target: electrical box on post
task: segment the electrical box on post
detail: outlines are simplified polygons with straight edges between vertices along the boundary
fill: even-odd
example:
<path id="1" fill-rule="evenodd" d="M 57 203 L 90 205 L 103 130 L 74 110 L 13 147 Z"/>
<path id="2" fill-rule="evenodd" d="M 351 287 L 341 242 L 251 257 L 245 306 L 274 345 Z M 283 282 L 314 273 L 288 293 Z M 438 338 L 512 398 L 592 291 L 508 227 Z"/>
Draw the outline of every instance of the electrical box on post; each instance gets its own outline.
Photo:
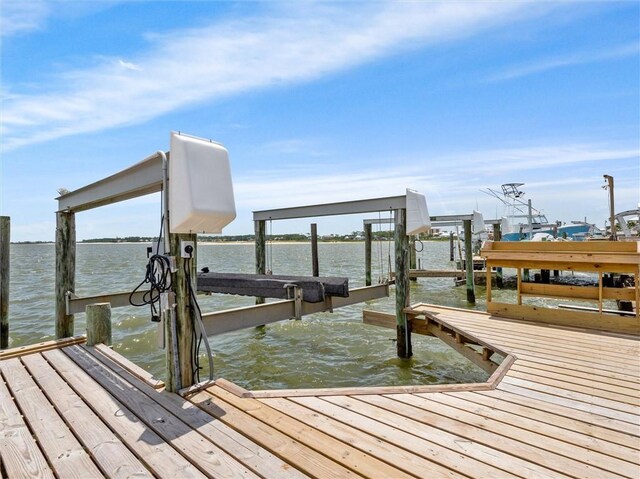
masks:
<path id="1" fill-rule="evenodd" d="M 211 141 L 173 132 L 170 141 L 168 198 L 169 210 L 169 228 L 171 233 L 218 233 L 236 217 L 235 205 L 228 153 L 222 145 Z"/>

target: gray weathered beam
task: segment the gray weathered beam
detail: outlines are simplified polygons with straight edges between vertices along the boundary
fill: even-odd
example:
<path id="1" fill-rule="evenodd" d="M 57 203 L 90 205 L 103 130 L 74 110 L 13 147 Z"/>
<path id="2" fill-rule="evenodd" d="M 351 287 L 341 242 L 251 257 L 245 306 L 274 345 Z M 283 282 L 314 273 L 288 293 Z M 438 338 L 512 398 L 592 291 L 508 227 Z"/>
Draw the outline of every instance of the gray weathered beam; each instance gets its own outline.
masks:
<path id="1" fill-rule="evenodd" d="M 162 189 L 162 160 L 158 154 L 153 154 L 145 159 L 113 175 L 78 189 L 62 195 L 57 198 L 58 204 L 58 211 L 78 212 L 157 192 Z"/>
<path id="2" fill-rule="evenodd" d="M 295 317 L 295 300 L 287 300 L 204 314 L 202 318 L 208 336 L 224 333 L 241 329 L 259 326 Z M 351 289 L 349 297 L 333 297 L 330 303 L 312 303 L 302 302 L 302 316 L 329 310 L 340 307 L 388 296 L 389 292 L 388 284 Z"/>
<path id="3" fill-rule="evenodd" d="M 406 196 L 402 196 L 379 198 L 333 203 L 267 210 L 257 211 L 252 212 L 254 221 L 265 220 L 276 220 L 317 217 L 339 215 L 372 213 L 375 212 L 402 209 L 406 208 Z"/>
<path id="4" fill-rule="evenodd" d="M 91 304 L 98 303 L 109 303 L 112 308 L 131 306 L 129 301 L 130 297 L 137 304 L 141 304 L 143 301 L 143 296 L 149 292 L 147 291 L 139 291 L 133 294 L 130 292 L 120 292 L 108 294 L 83 297 L 78 297 L 73 294 L 67 295 L 66 302 L 66 314 L 69 315 L 85 312 L 86 307 Z"/>
<path id="5" fill-rule="evenodd" d="M 438 227 L 461 226 L 465 220 L 472 220 L 474 215 L 450 215 L 448 216 L 431 216 L 430 219 L 432 227 Z M 391 218 L 375 218 L 373 219 L 367 219 L 363 220 L 363 224 L 389 224 L 395 221 Z M 500 219 L 490 219 L 484 220 L 484 224 L 489 225 L 494 225 L 502 223 Z"/>

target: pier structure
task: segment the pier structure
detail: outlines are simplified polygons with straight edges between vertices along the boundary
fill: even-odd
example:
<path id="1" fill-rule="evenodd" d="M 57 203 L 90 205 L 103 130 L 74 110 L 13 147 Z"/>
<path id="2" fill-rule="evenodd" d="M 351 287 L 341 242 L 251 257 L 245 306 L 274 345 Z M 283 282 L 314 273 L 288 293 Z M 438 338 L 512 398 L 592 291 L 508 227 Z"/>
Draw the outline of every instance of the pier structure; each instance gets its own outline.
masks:
<path id="1" fill-rule="evenodd" d="M 285 478 L 485 478 L 490 477 L 635 479 L 640 471 L 640 370 L 636 359 L 640 353 L 638 336 L 498 317 L 491 314 L 418 303 L 407 310 L 414 333 L 440 336 L 468 350 L 468 355 L 490 372 L 485 383 L 252 391 L 221 379 L 172 394 L 159 380 L 104 345 L 84 346 L 84 337 L 63 339 L 0 352 L 0 445 L 2 476 L 11 478 L 96 477 Z M 395 328 L 395 316 L 377 313 L 377 325 Z"/>
<path id="2" fill-rule="evenodd" d="M 266 230 L 266 222 L 282 220 L 356 214 L 364 214 L 380 212 L 389 212 L 394 225 L 394 250 L 397 348 L 398 357 L 407 358 L 412 356 L 411 333 L 407 326 L 407 319 L 404 310 L 409 304 L 410 239 L 407 234 L 407 195 L 380 198 L 284 208 L 257 211 L 253 213 L 256 235 L 256 274 L 266 274 L 266 235 L 257 233 Z M 366 255 L 370 259 L 371 248 L 369 243 L 369 247 L 365 246 Z M 365 227 L 365 237 L 369 233 Z M 366 287 L 372 287 L 370 281 Z"/>
<path id="3" fill-rule="evenodd" d="M 471 304 L 475 304 L 475 279 L 480 275 L 484 276 L 484 271 L 476 272 L 472 266 L 476 262 L 473 256 L 472 231 L 475 214 L 430 216 L 431 226 L 436 227 L 462 227 L 464 232 L 464 241 L 465 259 L 460 258 L 461 270 L 425 270 L 416 268 L 415 238 L 410 238 L 410 265 L 409 275 L 410 279 L 416 279 L 420 277 L 450 277 L 455 278 L 464 277 L 467 291 L 467 299 Z M 372 225 L 379 224 L 389 224 L 392 220 L 384 218 L 363 219 L 365 243 L 365 284 L 370 286 L 371 282 L 372 257 L 371 253 L 372 237 Z M 501 220 L 497 219 L 482 220 L 485 225 L 492 225 L 494 237 L 499 237 Z M 450 261 L 454 259 L 453 236 L 451 233 L 450 238 Z"/>

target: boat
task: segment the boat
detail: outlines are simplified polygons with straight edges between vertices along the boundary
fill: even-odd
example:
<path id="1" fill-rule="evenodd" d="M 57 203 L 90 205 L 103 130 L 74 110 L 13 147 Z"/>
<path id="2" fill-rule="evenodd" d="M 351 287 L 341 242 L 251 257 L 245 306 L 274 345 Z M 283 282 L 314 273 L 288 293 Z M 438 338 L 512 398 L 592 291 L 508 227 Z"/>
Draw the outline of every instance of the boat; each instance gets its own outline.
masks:
<path id="1" fill-rule="evenodd" d="M 501 241 L 545 240 L 560 239 L 580 241 L 590 238 L 604 237 L 603 232 L 594 225 L 585 221 L 573 221 L 564 225 L 560 221 L 550 222 L 544 213 L 532 206 L 531 200 L 524 200 L 525 193 L 521 188 L 525 183 L 507 183 L 501 185 L 501 192 L 490 188 L 481 191 L 501 201 L 505 207 L 505 214 L 501 219 Z"/>

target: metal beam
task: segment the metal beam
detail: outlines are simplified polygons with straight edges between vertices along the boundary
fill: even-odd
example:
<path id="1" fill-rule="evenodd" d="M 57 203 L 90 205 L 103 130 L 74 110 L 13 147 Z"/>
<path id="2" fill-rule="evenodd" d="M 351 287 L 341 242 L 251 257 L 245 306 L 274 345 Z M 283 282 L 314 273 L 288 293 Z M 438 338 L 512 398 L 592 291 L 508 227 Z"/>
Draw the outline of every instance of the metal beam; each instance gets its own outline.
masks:
<path id="1" fill-rule="evenodd" d="M 76 212 L 90 209 L 157 192 L 162 189 L 162 160 L 158 154 L 153 154 L 140 162 L 113 175 L 68 193 L 64 194 L 57 198 L 58 204 L 58 211 Z"/>
<path id="2" fill-rule="evenodd" d="M 287 300 L 204 314 L 202 318 L 208 336 L 267 324 L 295 317 L 295 300 Z M 387 284 L 373 286 L 358 288 L 350 290 L 349 298 L 332 297 L 330 302 L 324 302 L 314 303 L 302 302 L 302 315 L 306 315 L 331 310 L 335 308 L 363 302 L 373 299 L 389 296 L 389 288 Z"/>
<path id="3" fill-rule="evenodd" d="M 473 215 L 443 215 L 439 216 L 430 216 L 431 226 L 435 227 L 454 226 L 461 226 L 464 220 L 473 220 Z M 388 224 L 394 222 L 394 220 L 389 218 L 377 218 L 373 219 L 367 219 L 363 220 L 363 224 Z M 501 224 L 501 219 L 490 219 L 488 220 L 483 220 L 485 225 Z"/>
<path id="4" fill-rule="evenodd" d="M 317 217 L 339 215 L 371 213 L 379 211 L 386 211 L 406 208 L 406 195 L 393 197 L 377 198 L 344 202 L 314 205 L 258 211 L 253 211 L 253 221 L 276 220 Z"/>
<path id="5" fill-rule="evenodd" d="M 148 295 L 149 291 L 139 291 L 132 294 L 131 292 L 122 292 L 83 297 L 79 297 L 69 291 L 66 296 L 66 314 L 70 315 L 78 313 L 84 313 L 87 305 L 98 303 L 110 303 L 112 309 L 113 308 L 131 306 L 130 298 L 137 304 L 143 304 L 143 296 Z"/>

